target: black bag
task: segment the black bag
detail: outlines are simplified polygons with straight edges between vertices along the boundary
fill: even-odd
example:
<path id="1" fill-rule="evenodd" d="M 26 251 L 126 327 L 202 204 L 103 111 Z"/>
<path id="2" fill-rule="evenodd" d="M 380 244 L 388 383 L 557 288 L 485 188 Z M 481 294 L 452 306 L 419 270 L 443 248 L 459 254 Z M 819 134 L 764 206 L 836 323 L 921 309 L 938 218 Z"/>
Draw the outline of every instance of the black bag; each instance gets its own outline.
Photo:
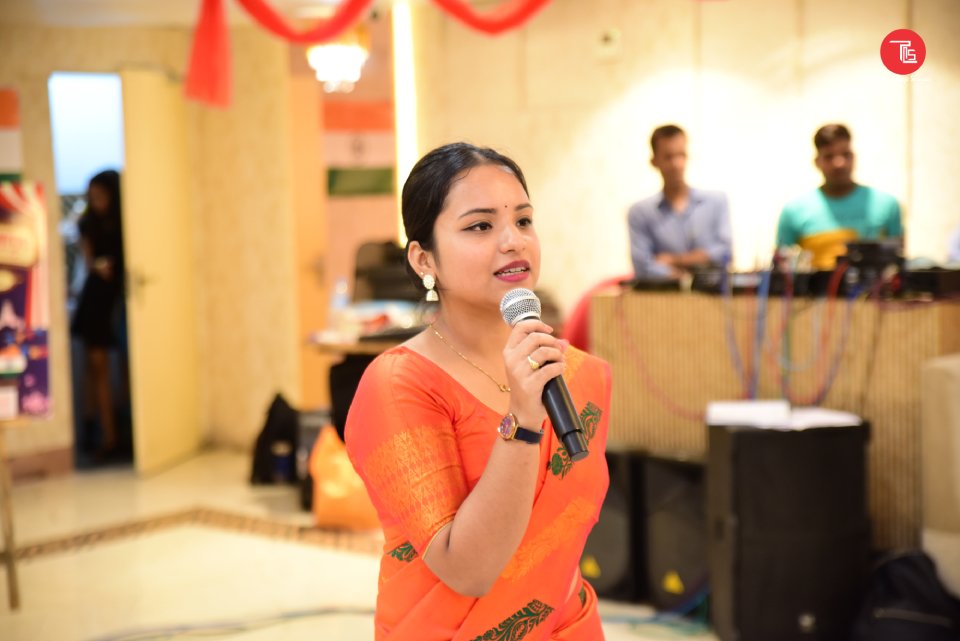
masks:
<path id="1" fill-rule="evenodd" d="M 934 562 L 923 551 L 912 551 L 885 558 L 876 568 L 871 576 L 853 632 L 852 641 L 960 641 L 960 601 L 948 592 L 939 580 Z"/>
<path id="2" fill-rule="evenodd" d="M 296 483 L 294 456 L 297 448 L 299 413 L 278 393 L 268 409 L 265 424 L 257 438 L 254 451 L 251 478 L 251 484 Z"/>

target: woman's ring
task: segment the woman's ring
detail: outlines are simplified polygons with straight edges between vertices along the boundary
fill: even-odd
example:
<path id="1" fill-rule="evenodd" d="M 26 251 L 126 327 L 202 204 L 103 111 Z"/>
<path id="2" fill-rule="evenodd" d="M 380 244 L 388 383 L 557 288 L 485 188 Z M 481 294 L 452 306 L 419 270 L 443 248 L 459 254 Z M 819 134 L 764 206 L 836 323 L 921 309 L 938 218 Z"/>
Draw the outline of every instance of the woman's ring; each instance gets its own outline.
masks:
<path id="1" fill-rule="evenodd" d="M 539 369 L 541 366 L 541 364 L 528 355 L 527 358 L 528 363 L 531 369 L 535 371 Z"/>

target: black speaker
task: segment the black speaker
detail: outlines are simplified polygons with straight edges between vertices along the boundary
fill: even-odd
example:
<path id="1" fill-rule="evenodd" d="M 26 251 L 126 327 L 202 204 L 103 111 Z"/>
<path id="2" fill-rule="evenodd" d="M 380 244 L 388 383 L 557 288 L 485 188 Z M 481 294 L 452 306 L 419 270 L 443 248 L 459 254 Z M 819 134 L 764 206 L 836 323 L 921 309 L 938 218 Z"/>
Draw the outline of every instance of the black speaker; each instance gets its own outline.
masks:
<path id="1" fill-rule="evenodd" d="M 610 480 L 609 488 L 600 512 L 598 521 L 588 537 L 581 560 L 581 573 L 593 587 L 599 597 L 613 600 L 637 602 L 646 597 L 643 530 L 643 456 L 636 452 L 617 452 L 607 451 L 606 456 Z"/>
<path id="2" fill-rule="evenodd" d="M 866 448 L 870 433 L 866 424 L 855 427 L 826 427 L 795 431 L 713 426 L 708 428 L 707 493 L 708 554 L 711 577 L 711 618 L 714 630 L 722 641 L 847 641 L 868 565 L 869 531 L 865 486 Z"/>
<path id="3" fill-rule="evenodd" d="M 645 519 L 647 583 L 650 603 L 659 610 L 683 609 L 699 594 L 705 590 L 708 577 L 706 530 L 706 507 L 704 466 L 702 462 L 683 460 L 650 455 L 644 461 L 644 512 Z"/>

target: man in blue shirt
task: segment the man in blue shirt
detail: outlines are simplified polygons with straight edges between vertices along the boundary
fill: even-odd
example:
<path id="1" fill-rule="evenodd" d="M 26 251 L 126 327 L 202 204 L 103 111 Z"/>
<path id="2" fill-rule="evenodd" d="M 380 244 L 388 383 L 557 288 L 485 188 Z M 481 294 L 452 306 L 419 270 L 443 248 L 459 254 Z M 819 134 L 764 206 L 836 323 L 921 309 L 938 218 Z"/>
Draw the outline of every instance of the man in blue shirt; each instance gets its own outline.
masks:
<path id="1" fill-rule="evenodd" d="M 817 153 L 814 163 L 824 176 L 824 185 L 797 198 L 785 206 L 779 219 L 777 233 L 777 246 L 782 247 L 796 244 L 813 252 L 814 266 L 831 269 L 837 256 L 846 253 L 846 242 L 856 239 L 877 240 L 888 238 L 902 238 L 903 234 L 899 204 L 893 196 L 878 190 L 858 184 L 852 178 L 855 157 L 851 147 L 851 134 L 843 124 L 829 124 L 820 128 L 813 137 Z"/>
<path id="2" fill-rule="evenodd" d="M 651 164 L 660 171 L 663 181 L 663 190 L 633 205 L 628 214 L 632 261 L 637 278 L 676 278 L 698 267 L 727 265 L 732 255 L 731 232 L 727 199 L 722 192 L 695 189 L 686 184 L 684 176 L 687 158 L 685 131 L 674 125 L 665 125 L 654 130 L 650 141 L 652 152 Z"/>

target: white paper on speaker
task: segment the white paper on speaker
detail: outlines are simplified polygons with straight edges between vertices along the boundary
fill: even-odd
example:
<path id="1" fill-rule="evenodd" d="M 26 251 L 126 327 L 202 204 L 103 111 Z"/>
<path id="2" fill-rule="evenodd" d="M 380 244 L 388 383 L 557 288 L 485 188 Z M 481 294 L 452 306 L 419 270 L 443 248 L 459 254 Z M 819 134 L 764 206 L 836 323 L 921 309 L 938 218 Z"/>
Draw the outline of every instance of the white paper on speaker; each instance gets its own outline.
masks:
<path id="1" fill-rule="evenodd" d="M 790 407 L 788 402 L 784 400 L 757 400 L 753 401 L 716 401 L 707 404 L 706 421 L 708 425 L 727 426 L 748 426 L 781 429 L 790 423 Z"/>
<path id="2" fill-rule="evenodd" d="M 706 423 L 713 426 L 739 426 L 788 431 L 794 431 L 820 427 L 842 427 L 859 425 L 862 421 L 855 415 L 847 412 L 817 407 L 805 407 L 791 408 L 787 400 L 753 400 L 749 401 L 716 401 L 707 404 Z"/>
<path id="3" fill-rule="evenodd" d="M 801 407 L 792 409 L 790 428 L 798 430 L 820 427 L 842 427 L 857 426 L 861 424 L 862 419 L 852 413 L 819 407 Z"/>

